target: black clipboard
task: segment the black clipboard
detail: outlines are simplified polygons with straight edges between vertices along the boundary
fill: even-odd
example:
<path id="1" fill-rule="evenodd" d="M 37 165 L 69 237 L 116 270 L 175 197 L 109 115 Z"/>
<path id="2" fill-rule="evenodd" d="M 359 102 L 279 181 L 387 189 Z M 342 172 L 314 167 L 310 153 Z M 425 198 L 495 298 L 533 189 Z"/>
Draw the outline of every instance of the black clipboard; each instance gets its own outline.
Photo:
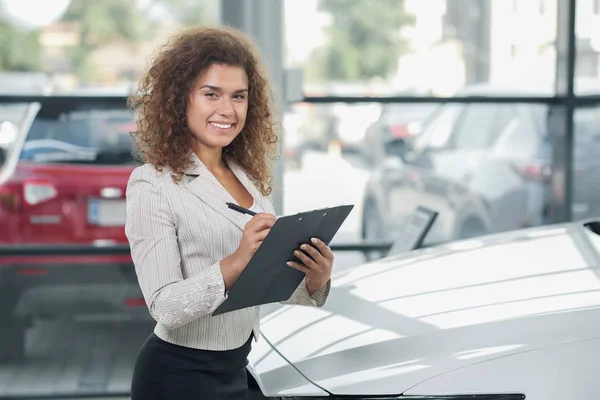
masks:
<path id="1" fill-rule="evenodd" d="M 212 314 L 213 316 L 244 308 L 288 300 L 304 278 L 305 274 L 287 265 L 286 261 L 299 261 L 292 253 L 303 243 L 310 243 L 310 237 L 317 237 L 328 246 L 355 205 L 343 205 L 279 217 L 269 233 L 249 263 L 232 286 L 227 297 Z"/>

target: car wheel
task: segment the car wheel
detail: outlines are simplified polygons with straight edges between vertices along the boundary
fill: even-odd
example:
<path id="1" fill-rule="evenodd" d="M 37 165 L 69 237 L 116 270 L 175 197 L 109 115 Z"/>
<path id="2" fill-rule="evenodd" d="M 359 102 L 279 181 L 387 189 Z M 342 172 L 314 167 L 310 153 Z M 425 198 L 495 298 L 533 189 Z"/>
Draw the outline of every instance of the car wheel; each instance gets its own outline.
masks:
<path id="1" fill-rule="evenodd" d="M 482 222 L 475 218 L 471 218 L 464 222 L 460 230 L 458 239 L 468 239 L 478 237 L 487 234 L 487 231 L 485 227 Z"/>
<path id="2" fill-rule="evenodd" d="M 0 331 L 0 362 L 15 362 L 20 361 L 25 358 L 25 336 L 27 325 L 23 319 L 15 318 L 11 316 L 5 317 L 0 316 L 0 320 L 2 321 L 3 327 Z"/>
<path id="3" fill-rule="evenodd" d="M 376 206 L 373 202 L 369 201 L 366 205 L 363 212 L 362 231 L 362 236 L 365 241 L 372 242 L 382 241 L 384 238 L 383 223 Z M 364 255 L 367 261 L 374 261 L 384 256 L 384 254 L 380 251 L 364 251 Z"/>

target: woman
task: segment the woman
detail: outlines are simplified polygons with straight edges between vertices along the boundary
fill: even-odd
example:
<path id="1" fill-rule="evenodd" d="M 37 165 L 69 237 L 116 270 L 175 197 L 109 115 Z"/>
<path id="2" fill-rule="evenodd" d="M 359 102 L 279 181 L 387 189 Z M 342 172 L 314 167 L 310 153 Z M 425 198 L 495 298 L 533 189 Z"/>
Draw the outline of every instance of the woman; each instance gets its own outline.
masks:
<path id="1" fill-rule="evenodd" d="M 275 222 L 274 209 L 268 197 L 271 191 L 268 165 L 277 139 L 273 129 L 272 97 L 264 68 L 253 45 L 244 35 L 230 28 L 201 28 L 187 31 L 177 36 L 159 51 L 129 102 L 138 114 L 138 130 L 133 133 L 134 143 L 145 164 L 133 170 L 127 189 L 127 220 L 125 228 L 139 283 L 150 312 L 157 324 L 140 351 L 133 373 L 132 400 L 171 399 L 242 399 L 246 397 L 247 385 L 245 368 L 252 338 L 258 339 L 259 311 L 256 306 L 215 316 L 210 315 L 226 297 L 228 291 L 245 267 Z M 322 307 L 329 292 L 333 253 L 323 242 L 317 240 L 302 246 L 296 255 L 302 263 L 291 263 L 290 267 L 303 271 L 307 275 L 287 303 Z M 253 218 L 229 209 L 225 202 L 232 202 L 259 212 Z"/>

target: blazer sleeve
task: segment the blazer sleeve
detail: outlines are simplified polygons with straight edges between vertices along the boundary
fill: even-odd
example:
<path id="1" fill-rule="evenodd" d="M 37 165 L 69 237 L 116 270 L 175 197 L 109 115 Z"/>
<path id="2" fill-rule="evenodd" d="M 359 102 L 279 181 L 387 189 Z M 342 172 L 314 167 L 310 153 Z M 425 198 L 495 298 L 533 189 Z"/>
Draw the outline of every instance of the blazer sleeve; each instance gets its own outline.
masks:
<path id="1" fill-rule="evenodd" d="M 322 307 L 325 303 L 330 291 L 331 283 L 331 279 L 328 280 L 325 285 L 324 285 L 311 296 L 310 296 L 306 287 L 306 279 L 305 277 L 289 299 L 280 303 L 280 304 L 293 305 L 304 305 L 309 306 Z"/>
<path id="2" fill-rule="evenodd" d="M 170 329 L 177 328 L 205 315 L 212 313 L 226 297 L 224 281 L 221 272 L 220 263 L 215 263 L 201 273 L 187 278 L 183 278 L 175 221 L 165 192 L 153 169 L 143 166 L 135 169 L 129 180 L 126 193 L 127 213 L 125 232 L 130 244 L 131 254 L 140 287 L 151 315 L 158 322 Z"/>

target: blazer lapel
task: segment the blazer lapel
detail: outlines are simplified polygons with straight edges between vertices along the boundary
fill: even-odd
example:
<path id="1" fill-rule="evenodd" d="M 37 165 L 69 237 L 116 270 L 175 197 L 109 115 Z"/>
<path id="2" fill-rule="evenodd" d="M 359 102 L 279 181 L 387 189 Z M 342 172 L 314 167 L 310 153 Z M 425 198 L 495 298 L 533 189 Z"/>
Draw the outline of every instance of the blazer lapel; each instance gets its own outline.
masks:
<path id="1" fill-rule="evenodd" d="M 247 222 L 248 216 L 233 210 L 228 207 L 226 203 L 229 202 L 236 203 L 236 201 L 214 176 L 204 165 L 195 154 L 193 154 L 194 164 L 185 174 L 196 178 L 186 183 L 186 188 L 217 212 L 222 215 L 242 230 Z"/>
<path id="2" fill-rule="evenodd" d="M 238 179 L 251 195 L 256 203 L 257 203 L 264 212 L 271 212 L 271 207 L 268 207 L 267 200 L 262 194 L 252 180 L 248 176 L 242 168 L 235 163 L 229 161 L 228 164 L 229 167 Z"/>
<path id="3" fill-rule="evenodd" d="M 231 194 L 227 191 L 194 153 L 192 153 L 193 161 L 193 165 L 186 171 L 186 175 L 196 178 L 186 183 L 186 188 L 212 208 L 214 210 L 222 215 L 243 230 L 249 216 L 238 212 L 231 209 L 227 206 L 227 202 L 237 203 Z M 227 162 L 228 166 L 262 209 L 268 212 L 270 210 L 265 203 L 265 198 L 244 171 L 235 163 L 231 162 Z"/>

